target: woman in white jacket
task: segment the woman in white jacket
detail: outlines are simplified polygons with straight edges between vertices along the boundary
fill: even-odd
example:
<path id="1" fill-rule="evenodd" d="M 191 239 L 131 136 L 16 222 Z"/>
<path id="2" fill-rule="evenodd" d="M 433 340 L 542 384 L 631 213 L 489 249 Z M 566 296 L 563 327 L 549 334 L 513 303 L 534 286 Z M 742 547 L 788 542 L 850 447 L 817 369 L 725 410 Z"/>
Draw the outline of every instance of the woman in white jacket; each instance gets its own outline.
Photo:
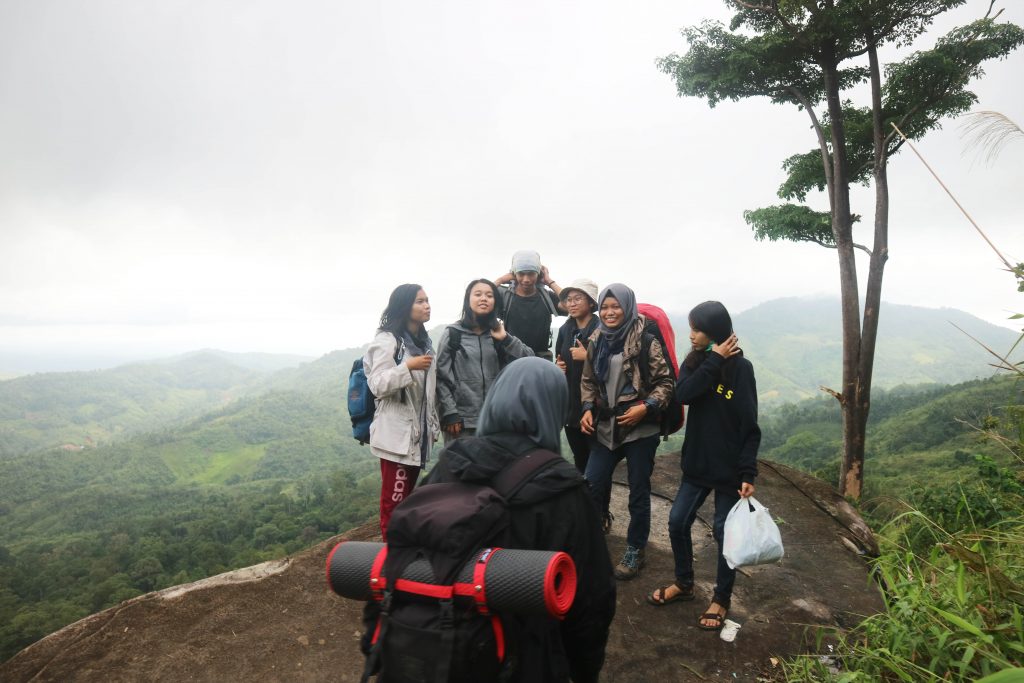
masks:
<path id="1" fill-rule="evenodd" d="M 403 284 L 395 289 L 381 318 L 379 328 L 363 359 L 368 385 L 376 398 L 375 414 L 370 427 L 370 444 L 372 453 L 380 458 L 382 478 L 380 505 L 380 525 L 384 538 L 392 510 L 412 491 L 422 468 L 426 465 L 432 445 L 439 433 L 436 405 L 436 367 L 433 361 L 433 347 L 424 325 L 430 318 L 430 303 L 424 291 L 418 284 Z"/>

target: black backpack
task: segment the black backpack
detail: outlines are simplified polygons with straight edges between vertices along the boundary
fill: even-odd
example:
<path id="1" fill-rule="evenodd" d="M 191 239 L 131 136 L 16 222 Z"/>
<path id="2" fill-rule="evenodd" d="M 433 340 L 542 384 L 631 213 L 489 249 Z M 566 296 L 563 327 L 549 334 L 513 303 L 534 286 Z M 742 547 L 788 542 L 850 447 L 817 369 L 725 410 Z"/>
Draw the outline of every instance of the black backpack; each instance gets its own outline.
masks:
<path id="1" fill-rule="evenodd" d="M 382 569 L 384 577 L 400 577 L 408 566 L 421 557 L 429 561 L 435 582 L 411 584 L 396 592 L 386 580 L 387 587 L 374 597 L 379 601 L 379 614 L 361 681 L 376 673 L 378 683 L 434 683 L 493 681 L 509 676 L 516 666 L 516 656 L 509 650 L 519 638 L 508 632 L 499 615 L 480 613 L 475 600 L 452 593 L 460 569 L 484 548 L 501 545 L 509 525 L 508 500 L 543 469 L 563 459 L 552 451 L 538 450 L 512 460 L 488 485 L 462 482 L 429 484 L 418 487 L 395 510 L 388 525 L 386 558 Z"/>

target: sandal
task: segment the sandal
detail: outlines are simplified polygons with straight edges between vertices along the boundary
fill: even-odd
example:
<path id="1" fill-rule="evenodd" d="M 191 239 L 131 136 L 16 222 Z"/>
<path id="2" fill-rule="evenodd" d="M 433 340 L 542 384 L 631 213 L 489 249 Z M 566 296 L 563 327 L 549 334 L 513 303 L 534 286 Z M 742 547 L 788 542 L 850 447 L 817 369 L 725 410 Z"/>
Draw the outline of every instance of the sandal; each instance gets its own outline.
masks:
<path id="1" fill-rule="evenodd" d="M 692 585 L 685 587 L 681 587 L 676 583 L 658 588 L 653 593 L 649 593 L 645 596 L 648 603 L 654 606 L 663 606 L 678 601 L 689 601 L 695 599 L 694 590 Z M 667 590 L 673 586 L 677 588 L 678 592 L 673 597 L 666 597 Z"/>
<path id="2" fill-rule="evenodd" d="M 718 631 L 722 628 L 728 609 L 725 613 L 710 612 L 706 612 L 700 616 L 697 622 L 697 626 L 702 630 L 709 631 Z M 715 625 L 711 626 L 705 625 L 703 621 L 716 621 Z"/>

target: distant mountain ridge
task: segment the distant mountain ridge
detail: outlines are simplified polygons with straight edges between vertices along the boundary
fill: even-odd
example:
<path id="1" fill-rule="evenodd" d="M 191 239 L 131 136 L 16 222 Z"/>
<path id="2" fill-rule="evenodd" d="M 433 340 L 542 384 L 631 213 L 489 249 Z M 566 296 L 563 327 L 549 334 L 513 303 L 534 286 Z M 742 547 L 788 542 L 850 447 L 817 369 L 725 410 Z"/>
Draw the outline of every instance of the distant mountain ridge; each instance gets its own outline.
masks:
<path id="1" fill-rule="evenodd" d="M 770 403 L 790 402 L 821 394 L 819 385 L 839 390 L 842 351 L 841 316 L 838 298 L 784 298 L 767 302 L 732 316 L 744 353 L 754 363 L 761 400 Z M 1010 349 L 1019 334 L 956 309 L 934 309 L 882 302 L 875 358 L 873 385 L 880 388 L 924 384 L 952 384 L 991 376 L 995 371 L 989 364 L 994 358 L 963 332 L 968 333 L 994 350 L 1004 353 Z M 688 328 L 685 314 L 673 319 L 679 341 L 677 349 L 686 349 Z"/>
<path id="2" fill-rule="evenodd" d="M 0 382 L 0 459 L 36 449 L 60 446 L 90 446 L 129 434 L 149 431 L 187 420 L 228 404 L 242 396 L 263 389 L 270 374 L 267 369 L 283 367 L 286 358 L 269 354 L 239 354 L 205 350 L 149 363 L 134 363 L 104 370 L 33 374 Z"/>
<path id="3" fill-rule="evenodd" d="M 292 391 L 319 394 L 340 405 L 344 397 L 344 386 L 353 361 L 362 356 L 366 346 L 333 351 L 315 360 L 295 355 L 254 353 L 239 354 L 207 349 L 148 363 L 133 363 L 108 370 L 37 374 L 0 381 L 0 458 L 40 448 L 95 443 L 168 426 L 224 406 L 241 397 L 273 391 Z M 838 300 L 787 298 L 767 302 L 733 316 L 745 355 L 755 364 L 760 398 L 766 405 L 797 401 L 821 394 L 819 385 L 838 389 L 841 373 L 840 310 Z M 956 309 L 932 309 L 883 302 L 873 384 L 879 388 L 925 384 L 952 384 L 992 375 L 990 355 L 951 323 L 998 351 L 1008 350 L 1018 336 L 1011 330 L 993 325 Z M 686 353 L 688 328 L 685 314 L 672 314 L 680 357 Z M 431 328 L 435 344 L 445 326 Z"/>

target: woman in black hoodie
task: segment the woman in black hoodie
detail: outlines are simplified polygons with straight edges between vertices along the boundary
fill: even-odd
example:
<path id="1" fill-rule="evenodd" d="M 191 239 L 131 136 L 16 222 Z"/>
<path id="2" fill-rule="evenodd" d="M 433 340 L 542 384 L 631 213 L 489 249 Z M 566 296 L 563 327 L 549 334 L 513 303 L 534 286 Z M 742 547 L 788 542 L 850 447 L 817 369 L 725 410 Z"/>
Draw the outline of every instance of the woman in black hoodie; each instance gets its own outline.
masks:
<path id="1" fill-rule="evenodd" d="M 753 367 L 740 350 L 728 311 L 716 300 L 697 305 L 689 314 L 691 352 L 683 362 L 676 388 L 676 396 L 689 406 L 681 460 L 683 477 L 669 517 L 669 532 L 675 560 L 675 582 L 648 595 L 647 601 L 657 606 L 680 600 L 692 600 L 694 596 L 693 554 L 691 528 L 698 510 L 711 492 L 716 492 L 713 534 L 718 546 L 717 577 L 711 604 L 697 622 L 703 630 L 719 630 L 730 607 L 735 571 L 728 566 L 722 554 L 724 524 L 728 513 L 738 500 L 753 495 L 757 473 L 757 453 L 761 437 L 757 421 L 757 396 Z"/>
<path id="2" fill-rule="evenodd" d="M 597 683 L 603 663 L 609 628 L 615 612 L 616 587 L 598 515 L 584 481 L 573 465 L 561 459 L 555 465 L 539 471 L 531 480 L 509 499 L 510 523 L 505 548 L 564 551 L 573 558 L 578 575 L 575 602 L 562 622 L 550 617 L 503 616 L 507 638 L 517 655 L 508 659 L 512 668 L 503 672 L 501 681 L 531 683 Z M 560 452 L 560 435 L 568 405 L 568 393 L 564 376 L 551 362 L 536 358 L 522 358 L 503 369 L 483 403 L 475 435 L 454 440 L 443 450 L 423 486 L 449 482 L 488 483 L 513 460 L 538 449 Z"/>

